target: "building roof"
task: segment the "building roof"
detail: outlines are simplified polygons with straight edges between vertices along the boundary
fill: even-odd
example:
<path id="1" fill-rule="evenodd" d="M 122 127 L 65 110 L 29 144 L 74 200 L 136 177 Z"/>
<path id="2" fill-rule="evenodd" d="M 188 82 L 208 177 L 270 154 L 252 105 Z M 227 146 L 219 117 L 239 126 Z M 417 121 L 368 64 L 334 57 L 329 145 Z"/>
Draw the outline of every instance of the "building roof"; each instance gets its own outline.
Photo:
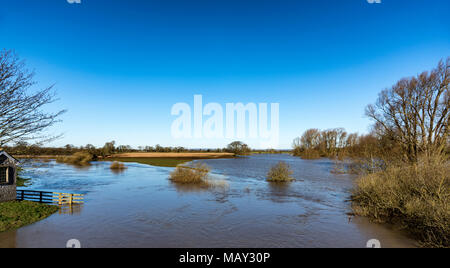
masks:
<path id="1" fill-rule="evenodd" d="M 0 165 L 10 164 L 14 164 L 15 165 L 19 164 L 19 161 L 6 152 L 2 150 L 0 150 Z"/>

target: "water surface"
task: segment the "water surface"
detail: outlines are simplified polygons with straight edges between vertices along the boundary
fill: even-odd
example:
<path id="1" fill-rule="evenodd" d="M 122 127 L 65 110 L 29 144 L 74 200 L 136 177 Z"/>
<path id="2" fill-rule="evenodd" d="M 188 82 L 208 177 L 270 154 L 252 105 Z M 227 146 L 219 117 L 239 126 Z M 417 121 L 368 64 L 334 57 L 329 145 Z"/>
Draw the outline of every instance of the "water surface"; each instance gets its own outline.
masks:
<path id="1" fill-rule="evenodd" d="M 58 213 L 42 221 L 15 231 L 0 233 L 0 247 L 64 247 L 69 239 L 78 239 L 84 247 L 271 247 L 365 247 L 368 239 L 379 239 L 383 247 L 414 247 L 415 243 L 400 232 L 381 225 L 373 224 L 362 218 L 352 218 L 347 215 L 351 210 L 348 201 L 355 177 L 347 175 L 335 175 L 330 172 L 334 164 L 328 160 L 308 161 L 286 155 L 256 155 L 245 158 L 202 160 L 212 168 L 214 178 L 228 181 L 228 188 L 204 189 L 174 185 L 167 178 L 172 169 L 131 163 L 126 163 L 128 169 L 121 173 L 114 173 L 109 168 L 109 163 L 97 162 L 90 167 L 82 169 L 63 164 L 34 162 L 24 163 L 26 170 L 24 176 L 32 178 L 33 184 L 29 189 L 51 190 L 65 192 L 86 192 L 84 207 L 63 210 L 68 214 Z M 270 166 L 284 160 L 291 165 L 296 181 L 285 185 L 266 183 L 265 178 Z"/>

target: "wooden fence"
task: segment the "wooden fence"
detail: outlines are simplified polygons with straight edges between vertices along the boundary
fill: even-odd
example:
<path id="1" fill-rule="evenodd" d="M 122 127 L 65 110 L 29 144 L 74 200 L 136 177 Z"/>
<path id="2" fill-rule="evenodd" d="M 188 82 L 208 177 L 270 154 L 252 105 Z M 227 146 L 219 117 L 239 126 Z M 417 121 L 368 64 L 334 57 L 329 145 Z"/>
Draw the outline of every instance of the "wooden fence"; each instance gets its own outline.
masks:
<path id="1" fill-rule="evenodd" d="M 38 203 L 52 204 L 65 205 L 80 204 L 84 203 L 84 194 L 63 193 L 51 192 L 31 190 L 21 190 L 17 189 L 17 200 L 22 201 L 27 200 L 25 201 L 40 202 Z"/>

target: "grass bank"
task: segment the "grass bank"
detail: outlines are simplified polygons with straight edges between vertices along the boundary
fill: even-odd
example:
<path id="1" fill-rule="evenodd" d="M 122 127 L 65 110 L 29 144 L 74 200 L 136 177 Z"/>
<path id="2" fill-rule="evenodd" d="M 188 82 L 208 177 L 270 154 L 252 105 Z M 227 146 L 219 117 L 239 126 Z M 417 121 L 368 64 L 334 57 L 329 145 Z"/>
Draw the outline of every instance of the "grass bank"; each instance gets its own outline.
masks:
<path id="1" fill-rule="evenodd" d="M 365 176 L 358 180 L 353 195 L 353 207 L 355 214 L 368 217 L 376 222 L 385 223 L 391 223 L 401 227 L 410 233 L 425 247 L 450 247 L 450 163 L 442 160 L 427 160 L 414 165 L 392 166 L 383 171 Z"/>
<path id="2" fill-rule="evenodd" d="M 20 202 L 16 201 L 11 202 L 0 203 L 0 232 L 16 229 L 36 222 L 45 219 L 54 213 L 59 209 L 55 206 L 53 206 L 36 203 L 25 201 Z"/>

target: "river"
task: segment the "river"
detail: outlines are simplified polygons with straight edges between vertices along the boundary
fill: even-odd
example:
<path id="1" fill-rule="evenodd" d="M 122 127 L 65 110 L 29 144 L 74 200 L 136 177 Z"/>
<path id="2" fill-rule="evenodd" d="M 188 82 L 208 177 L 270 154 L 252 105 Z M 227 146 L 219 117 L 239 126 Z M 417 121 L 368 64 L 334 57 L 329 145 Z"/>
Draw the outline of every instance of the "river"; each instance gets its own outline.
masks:
<path id="1" fill-rule="evenodd" d="M 62 192 L 85 192 L 85 204 L 81 207 L 74 207 L 64 213 L 57 213 L 44 220 L 14 231 L 0 233 L 0 247 L 17 247 L 21 248 L 36 247 L 64 247 L 69 239 L 78 239 L 83 247 L 191 247 L 195 248 L 228 247 L 272 248 L 285 247 L 366 247 L 367 240 L 378 239 L 383 247 L 415 247 L 416 243 L 401 232 L 388 226 L 371 223 L 365 218 L 347 216 L 351 211 L 349 199 L 355 176 L 332 174 L 333 162 L 329 160 L 304 160 L 284 154 L 276 155 L 262 155 L 231 159 L 200 160 L 212 168 L 212 178 L 227 181 L 227 186 L 208 189 L 176 186 L 167 179 L 173 169 L 132 163 L 125 163 L 128 169 L 123 172 L 111 172 L 108 162 L 94 162 L 90 167 L 80 168 L 54 162 L 31 161 L 23 164 L 25 170 L 22 176 L 32 178 L 32 185 L 27 189 L 51 190 Z M 270 167 L 279 161 L 285 161 L 292 167 L 296 181 L 284 185 L 267 183 L 265 177 Z"/>

